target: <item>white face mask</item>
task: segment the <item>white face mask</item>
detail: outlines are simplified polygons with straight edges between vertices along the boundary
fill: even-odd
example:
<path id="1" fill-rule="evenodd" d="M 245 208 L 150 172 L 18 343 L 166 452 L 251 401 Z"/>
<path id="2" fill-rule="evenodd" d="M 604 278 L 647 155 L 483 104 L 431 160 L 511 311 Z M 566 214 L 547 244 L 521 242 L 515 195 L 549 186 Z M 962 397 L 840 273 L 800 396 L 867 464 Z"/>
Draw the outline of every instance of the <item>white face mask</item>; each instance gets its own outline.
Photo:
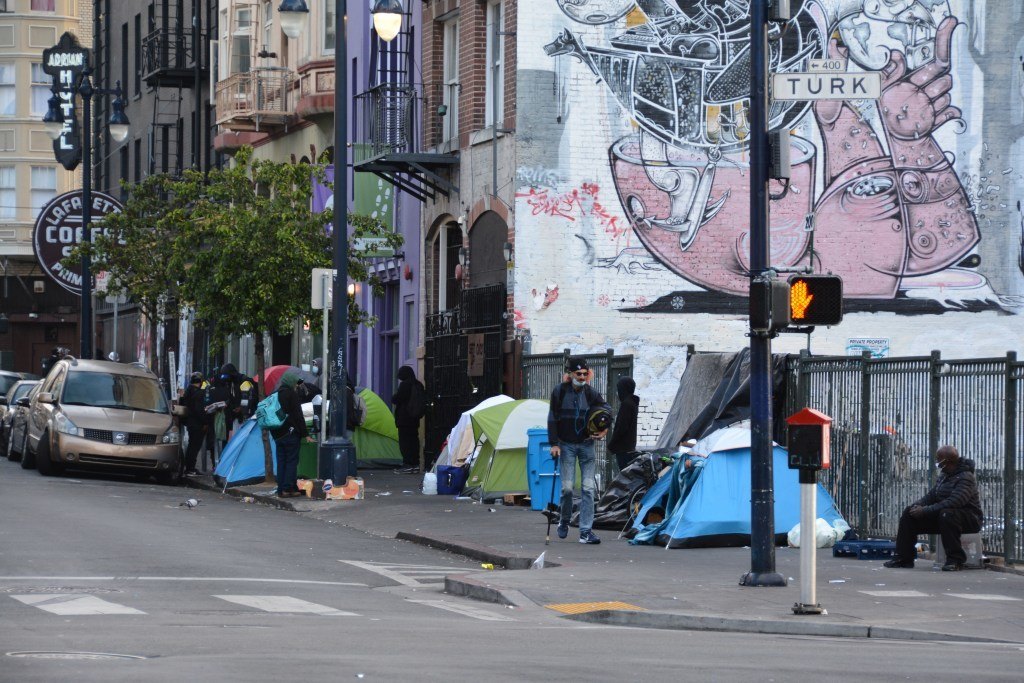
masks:
<path id="1" fill-rule="evenodd" d="M 576 387 L 582 387 L 586 384 L 586 380 L 580 379 L 573 377 L 572 382 L 573 386 Z"/>
<path id="2" fill-rule="evenodd" d="M 310 372 L 315 376 L 319 375 L 320 370 L 319 366 L 312 366 Z"/>

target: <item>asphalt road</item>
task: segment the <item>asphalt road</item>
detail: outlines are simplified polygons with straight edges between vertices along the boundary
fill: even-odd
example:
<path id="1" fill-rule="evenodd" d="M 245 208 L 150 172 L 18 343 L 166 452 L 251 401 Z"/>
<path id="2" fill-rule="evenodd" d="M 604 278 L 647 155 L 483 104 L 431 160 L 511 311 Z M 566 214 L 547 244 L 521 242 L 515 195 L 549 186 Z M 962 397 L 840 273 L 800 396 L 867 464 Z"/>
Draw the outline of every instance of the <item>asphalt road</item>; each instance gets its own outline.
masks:
<path id="1" fill-rule="evenodd" d="M 190 490 L 77 473 L 49 479 L 2 460 L 0 474 L 0 682 L 67 681 L 490 680 L 546 681 L 663 680 L 767 681 L 834 680 L 1008 680 L 1018 678 L 1024 654 L 1018 646 L 760 636 L 615 628 L 569 621 L 544 608 L 512 609 L 444 595 L 442 575 L 479 566 L 456 556 L 358 532 L 301 515 Z M 192 496 L 201 502 L 192 509 L 181 504 Z"/>

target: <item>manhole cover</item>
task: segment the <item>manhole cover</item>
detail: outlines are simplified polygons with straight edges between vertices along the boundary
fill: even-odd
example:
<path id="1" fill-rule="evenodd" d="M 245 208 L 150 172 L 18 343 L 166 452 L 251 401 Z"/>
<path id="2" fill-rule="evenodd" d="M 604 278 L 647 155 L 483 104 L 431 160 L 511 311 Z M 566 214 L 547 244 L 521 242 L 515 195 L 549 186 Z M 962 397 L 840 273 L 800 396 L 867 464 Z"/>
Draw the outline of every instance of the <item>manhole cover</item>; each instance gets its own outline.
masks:
<path id="1" fill-rule="evenodd" d="M 132 660 L 143 660 L 147 657 L 133 655 L 110 653 L 82 652 L 40 651 L 17 651 L 5 653 L 10 657 L 55 660 L 117 660 L 121 659 Z"/>
<path id="2" fill-rule="evenodd" d="M 4 587 L 0 588 L 0 593 L 39 594 L 53 594 L 68 593 L 95 594 L 120 593 L 121 591 L 117 589 L 88 587 L 48 586 L 40 587 Z"/>

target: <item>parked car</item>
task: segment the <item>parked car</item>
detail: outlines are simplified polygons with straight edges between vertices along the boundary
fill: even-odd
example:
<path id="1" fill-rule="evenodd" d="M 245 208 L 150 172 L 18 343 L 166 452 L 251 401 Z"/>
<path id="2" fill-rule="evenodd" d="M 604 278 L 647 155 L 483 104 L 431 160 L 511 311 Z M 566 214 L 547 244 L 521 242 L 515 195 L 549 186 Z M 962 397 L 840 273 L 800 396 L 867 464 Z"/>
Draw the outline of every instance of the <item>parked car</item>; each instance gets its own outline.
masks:
<path id="1" fill-rule="evenodd" d="M 39 391 L 42 382 L 38 382 L 31 389 L 27 396 L 19 398 L 11 408 L 11 421 L 7 436 L 6 455 L 9 461 L 21 460 L 23 469 L 34 469 L 34 462 L 25 456 L 27 439 L 27 425 L 30 401 L 34 394 Z"/>
<path id="2" fill-rule="evenodd" d="M 69 358 L 58 360 L 30 401 L 26 447 L 40 473 L 47 476 L 58 474 L 66 467 L 152 475 L 164 484 L 174 482 L 181 463 L 180 434 L 173 417 L 183 410 L 168 403 L 155 374 L 141 365 Z"/>
<path id="3" fill-rule="evenodd" d="M 11 388 L 16 382 L 24 380 L 38 380 L 42 377 L 30 373 L 0 370 L 0 395 L 6 395 Z"/>
<path id="4" fill-rule="evenodd" d="M 8 454 L 8 440 L 10 427 L 17 404 L 18 399 L 27 397 L 33 387 L 39 384 L 39 380 L 22 380 L 15 383 L 5 395 L 0 396 L 0 452 Z"/>

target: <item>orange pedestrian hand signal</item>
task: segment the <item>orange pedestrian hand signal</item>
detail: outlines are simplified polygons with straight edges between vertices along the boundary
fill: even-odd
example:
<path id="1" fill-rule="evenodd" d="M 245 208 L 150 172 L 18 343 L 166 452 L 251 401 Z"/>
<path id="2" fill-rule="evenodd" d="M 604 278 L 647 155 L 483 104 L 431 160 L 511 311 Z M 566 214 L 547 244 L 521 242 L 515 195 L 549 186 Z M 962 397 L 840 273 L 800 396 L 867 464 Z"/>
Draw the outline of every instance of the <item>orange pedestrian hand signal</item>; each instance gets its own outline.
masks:
<path id="1" fill-rule="evenodd" d="M 802 280 L 798 280 L 791 284 L 790 293 L 791 319 L 796 320 L 800 320 L 804 318 L 807 310 L 815 296 L 809 292 L 806 281 Z"/>

